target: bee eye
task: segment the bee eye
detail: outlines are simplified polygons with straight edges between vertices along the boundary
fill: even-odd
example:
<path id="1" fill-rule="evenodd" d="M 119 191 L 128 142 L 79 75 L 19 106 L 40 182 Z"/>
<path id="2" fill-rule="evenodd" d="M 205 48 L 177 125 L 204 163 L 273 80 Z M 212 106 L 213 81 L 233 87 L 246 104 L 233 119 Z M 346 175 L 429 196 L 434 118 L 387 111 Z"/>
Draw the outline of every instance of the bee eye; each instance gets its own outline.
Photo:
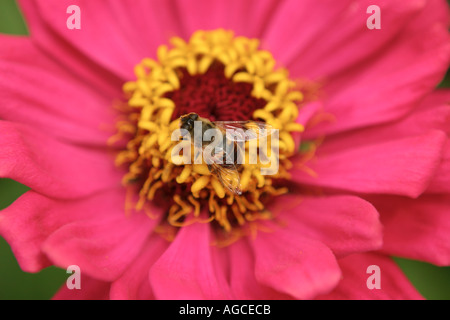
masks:
<path id="1" fill-rule="evenodd" d="M 199 117 L 198 114 L 194 114 L 191 116 L 191 120 L 192 118 L 195 122 Z"/>

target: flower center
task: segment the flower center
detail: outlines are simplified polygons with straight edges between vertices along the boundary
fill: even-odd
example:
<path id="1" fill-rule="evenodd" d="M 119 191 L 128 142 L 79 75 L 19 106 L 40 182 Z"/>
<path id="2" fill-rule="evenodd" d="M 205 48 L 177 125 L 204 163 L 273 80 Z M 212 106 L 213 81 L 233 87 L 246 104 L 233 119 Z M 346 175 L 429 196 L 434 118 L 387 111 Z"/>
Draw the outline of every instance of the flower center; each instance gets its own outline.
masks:
<path id="1" fill-rule="evenodd" d="M 303 131 L 303 126 L 295 122 L 298 116 L 298 102 L 303 99 L 302 93 L 296 89 L 295 83 L 288 78 L 288 72 L 284 69 L 275 69 L 275 61 L 268 51 L 258 49 L 259 40 L 233 36 L 232 32 L 221 30 L 195 32 L 188 42 L 176 37 L 170 40 L 172 47 L 160 46 L 157 52 L 158 60 L 146 58 L 135 67 L 136 80 L 125 83 L 123 88 L 128 100 L 126 105 L 124 118 L 117 123 L 118 132 L 110 141 L 127 140 L 126 149 L 117 154 L 116 163 L 128 167 L 128 172 L 123 179 L 123 184 L 131 191 L 138 190 L 139 197 L 135 203 L 127 203 L 144 212 L 150 203 L 163 209 L 159 230 L 169 237 L 180 227 L 197 222 L 208 222 L 227 239 L 247 233 L 258 221 L 272 218 L 271 213 L 265 209 L 268 202 L 274 197 L 287 192 L 286 183 L 289 179 L 290 157 L 296 151 L 292 133 Z M 270 159 L 279 163 L 277 172 L 270 175 L 261 174 L 264 165 L 260 162 L 250 164 L 244 163 L 239 170 L 241 194 L 236 194 L 225 188 L 218 178 L 208 168 L 207 164 L 176 164 L 171 157 L 172 150 L 180 141 L 172 141 L 172 132 L 180 127 L 180 116 L 193 112 L 211 121 L 243 121 L 252 120 L 266 123 L 280 132 L 277 144 L 278 154 L 269 154 Z"/>
<path id="2" fill-rule="evenodd" d="M 167 93 L 166 97 L 174 101 L 176 107 L 172 116 L 172 121 L 185 114 L 192 112 L 196 113 L 201 117 L 207 118 L 212 121 L 242 121 L 252 119 L 255 110 L 264 108 L 267 102 L 263 99 L 259 99 L 251 96 L 252 84 L 243 82 L 239 83 L 226 78 L 224 74 L 224 66 L 221 62 L 216 62 L 203 74 L 199 74 L 191 76 L 186 69 L 181 69 L 180 89 Z"/>

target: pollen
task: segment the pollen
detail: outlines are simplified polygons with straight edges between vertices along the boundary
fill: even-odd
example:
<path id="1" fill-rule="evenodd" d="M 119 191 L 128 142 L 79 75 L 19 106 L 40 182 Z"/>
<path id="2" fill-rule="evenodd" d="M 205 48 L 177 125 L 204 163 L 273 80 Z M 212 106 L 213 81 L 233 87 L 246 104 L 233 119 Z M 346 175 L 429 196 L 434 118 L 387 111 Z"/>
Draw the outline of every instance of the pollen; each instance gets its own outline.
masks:
<path id="1" fill-rule="evenodd" d="M 117 134 L 110 139 L 111 144 L 122 144 L 123 148 L 116 157 L 116 165 L 125 167 L 128 171 L 123 178 L 123 185 L 130 190 L 138 190 L 137 200 L 127 196 L 127 208 L 134 206 L 135 210 L 146 210 L 150 204 L 162 209 L 163 215 L 156 217 L 161 220 L 158 230 L 165 235 L 173 235 L 177 228 L 194 223 L 211 223 L 227 242 L 238 234 L 244 234 L 255 229 L 254 223 L 273 218 L 266 206 L 272 198 L 288 192 L 287 183 L 289 179 L 290 157 L 296 153 L 295 135 L 304 131 L 303 125 L 296 122 L 299 114 L 299 108 L 304 98 L 295 81 L 290 80 L 288 70 L 276 67 L 276 62 L 270 52 L 260 49 L 259 40 L 235 35 L 230 31 L 220 29 L 211 31 L 196 31 L 188 41 L 177 37 L 170 38 L 169 45 L 162 45 L 157 49 L 156 59 L 144 58 L 134 69 L 136 79 L 123 85 L 126 102 L 123 106 L 123 115 L 117 122 Z M 187 155 L 171 156 L 173 149 L 179 147 L 180 141 L 173 141 L 172 134 L 180 125 L 179 116 L 192 112 L 212 121 L 252 120 L 266 123 L 280 132 L 277 144 L 279 152 L 278 157 L 270 153 L 269 158 L 279 163 L 278 171 L 270 175 L 261 174 L 265 165 L 259 160 L 249 165 L 247 161 L 239 167 L 241 195 L 236 194 L 225 188 L 218 178 L 209 171 L 207 164 L 185 164 Z"/>

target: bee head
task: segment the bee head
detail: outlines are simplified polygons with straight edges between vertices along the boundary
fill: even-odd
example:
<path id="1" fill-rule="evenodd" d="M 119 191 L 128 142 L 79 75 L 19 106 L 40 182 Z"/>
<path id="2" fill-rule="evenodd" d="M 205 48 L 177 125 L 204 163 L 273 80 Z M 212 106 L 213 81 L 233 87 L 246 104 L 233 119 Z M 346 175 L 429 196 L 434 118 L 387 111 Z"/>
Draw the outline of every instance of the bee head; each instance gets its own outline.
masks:
<path id="1" fill-rule="evenodd" d="M 183 129 L 184 129 L 190 132 L 194 129 L 194 122 L 199 118 L 198 114 L 194 113 L 191 113 L 181 116 L 180 121 L 180 128 Z"/>

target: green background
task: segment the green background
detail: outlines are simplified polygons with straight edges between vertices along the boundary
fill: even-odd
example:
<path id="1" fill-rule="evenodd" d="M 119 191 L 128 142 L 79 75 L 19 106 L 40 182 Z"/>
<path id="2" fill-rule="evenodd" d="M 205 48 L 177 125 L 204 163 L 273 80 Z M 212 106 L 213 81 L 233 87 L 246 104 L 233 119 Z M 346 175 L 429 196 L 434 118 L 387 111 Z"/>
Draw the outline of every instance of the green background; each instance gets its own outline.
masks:
<path id="1" fill-rule="evenodd" d="M 48 268 L 36 274 L 22 272 L 15 259 L 8 244 L 0 236 L 0 300 L 11 299 L 50 299 L 58 289 L 64 283 L 68 276 L 65 271 L 54 267 Z M 450 300 L 450 267 L 438 267 L 426 263 L 404 259 L 395 258 L 395 260 L 423 296 L 428 299 L 441 299 Z M 4 33 L 24 35 L 28 34 L 27 28 L 19 11 L 14 0 L 1 0 L 0 5 L 0 32 Z M 0 179 L 0 210 L 6 207 L 22 194 L 28 190 L 28 188 L 14 181 L 7 179 Z M 446 77 L 440 86 L 443 87 L 450 87 L 450 78 L 448 72 Z"/>

